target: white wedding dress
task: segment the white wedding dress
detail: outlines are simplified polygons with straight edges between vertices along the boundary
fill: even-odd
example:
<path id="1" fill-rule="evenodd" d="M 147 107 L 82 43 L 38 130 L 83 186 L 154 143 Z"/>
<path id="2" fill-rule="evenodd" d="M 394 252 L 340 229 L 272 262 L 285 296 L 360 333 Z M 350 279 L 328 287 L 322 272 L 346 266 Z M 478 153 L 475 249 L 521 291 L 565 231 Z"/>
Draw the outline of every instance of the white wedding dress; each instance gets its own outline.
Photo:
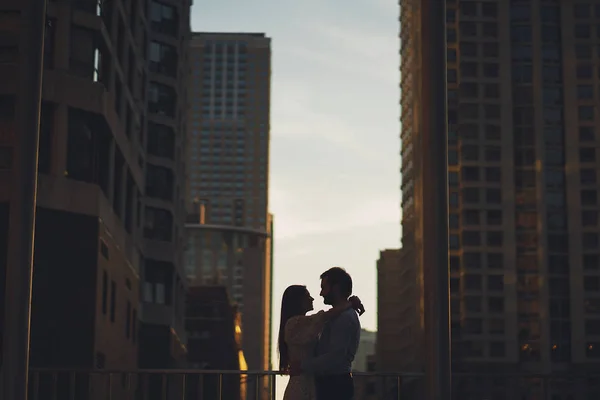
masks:
<path id="1" fill-rule="evenodd" d="M 284 333 L 285 337 L 285 341 L 288 346 L 289 358 L 295 362 L 304 360 L 313 356 L 318 337 L 322 331 L 327 319 L 323 310 L 318 313 L 308 316 L 298 316 L 290 318 L 286 324 Z M 314 377 L 310 375 L 291 376 L 285 391 L 284 400 L 316 400 Z"/>

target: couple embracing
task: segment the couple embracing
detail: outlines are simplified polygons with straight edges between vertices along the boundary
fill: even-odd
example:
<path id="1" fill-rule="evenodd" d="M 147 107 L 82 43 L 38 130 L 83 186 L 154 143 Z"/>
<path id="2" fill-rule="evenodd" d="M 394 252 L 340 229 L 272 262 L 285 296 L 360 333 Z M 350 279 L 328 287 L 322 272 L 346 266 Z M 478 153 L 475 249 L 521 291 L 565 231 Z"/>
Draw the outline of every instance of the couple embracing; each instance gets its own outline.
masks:
<path id="1" fill-rule="evenodd" d="M 364 313 L 364 308 L 359 298 L 352 295 L 352 278 L 343 268 L 335 267 L 324 272 L 321 276 L 321 295 L 325 303 L 333 307 L 327 311 L 321 311 L 313 315 L 305 315 L 313 309 L 313 299 L 305 286 L 294 285 L 287 288 L 283 294 L 279 338 L 280 370 L 291 375 L 283 400 L 352 400 L 354 395 L 354 386 L 351 368 L 359 343 L 361 326 L 358 317 Z"/>

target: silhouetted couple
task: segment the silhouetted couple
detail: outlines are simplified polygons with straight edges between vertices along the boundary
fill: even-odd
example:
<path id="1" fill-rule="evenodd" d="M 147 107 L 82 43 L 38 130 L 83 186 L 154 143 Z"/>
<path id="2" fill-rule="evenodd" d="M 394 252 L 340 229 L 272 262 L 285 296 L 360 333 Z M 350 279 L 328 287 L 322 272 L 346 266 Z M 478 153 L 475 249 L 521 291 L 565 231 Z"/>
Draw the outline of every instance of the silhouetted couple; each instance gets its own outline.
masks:
<path id="1" fill-rule="evenodd" d="M 352 400 L 354 395 L 354 387 L 351 368 L 359 343 L 361 326 L 358 317 L 364 313 L 364 308 L 359 298 L 355 296 L 350 297 L 352 293 L 352 277 L 342 268 L 334 267 L 321 274 L 321 294 L 325 304 L 332 305 L 331 309 L 307 316 L 306 313 L 313 310 L 313 299 L 305 286 L 295 285 L 288 287 L 283 294 L 279 338 L 280 370 L 291 375 L 283 400 Z"/>

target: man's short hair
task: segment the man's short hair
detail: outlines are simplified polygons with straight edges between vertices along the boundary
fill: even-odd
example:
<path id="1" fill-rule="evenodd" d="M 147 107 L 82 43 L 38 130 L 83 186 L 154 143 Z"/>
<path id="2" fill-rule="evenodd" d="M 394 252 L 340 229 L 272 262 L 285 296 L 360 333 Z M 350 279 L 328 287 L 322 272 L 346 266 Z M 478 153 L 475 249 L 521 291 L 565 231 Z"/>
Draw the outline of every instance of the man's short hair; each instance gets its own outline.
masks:
<path id="1" fill-rule="evenodd" d="M 345 269 L 338 267 L 333 267 L 326 271 L 321 274 L 320 278 L 323 279 L 327 278 L 327 282 L 333 287 L 334 285 L 338 285 L 341 294 L 344 298 L 348 298 L 352 293 L 353 288 L 353 284 L 351 276 L 347 273 Z"/>

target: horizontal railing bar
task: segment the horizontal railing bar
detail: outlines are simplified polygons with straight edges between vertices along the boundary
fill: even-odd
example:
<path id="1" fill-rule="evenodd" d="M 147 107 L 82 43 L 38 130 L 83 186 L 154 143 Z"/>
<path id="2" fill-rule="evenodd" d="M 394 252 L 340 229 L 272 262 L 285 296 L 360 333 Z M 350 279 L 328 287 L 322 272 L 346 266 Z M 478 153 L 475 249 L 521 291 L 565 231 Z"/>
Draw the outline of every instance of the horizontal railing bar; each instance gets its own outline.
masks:
<path id="1" fill-rule="evenodd" d="M 237 375 L 268 376 L 277 375 L 287 375 L 287 373 L 280 371 L 240 370 L 212 370 L 190 369 L 150 369 L 128 370 L 107 369 L 65 368 L 30 368 L 30 373 L 85 373 L 102 375 L 103 374 L 152 374 L 183 375 L 198 374 L 215 375 L 219 374 L 226 375 L 228 374 Z M 365 372 L 353 371 L 351 375 L 360 376 L 395 376 L 410 377 L 423 377 L 424 373 L 396 372 Z"/>
<path id="2" fill-rule="evenodd" d="M 150 375 L 154 374 L 175 375 L 240 375 L 261 376 L 288 375 L 285 372 L 272 370 L 229 370 L 183 369 L 100 369 L 78 368 L 30 368 L 30 372 L 35 374 L 44 373 L 48 374 L 69 373 L 98 375 L 113 374 L 130 374 L 137 375 L 146 374 Z M 547 373 L 543 374 L 526 372 L 520 373 L 492 372 L 452 372 L 452 378 L 468 378 L 472 377 L 491 378 L 529 378 L 552 379 L 573 379 L 595 377 L 600 377 L 600 373 L 596 372 L 554 373 Z M 352 375 L 356 376 L 375 377 L 394 377 L 421 378 L 426 375 L 421 372 L 371 372 L 353 371 Z"/>

